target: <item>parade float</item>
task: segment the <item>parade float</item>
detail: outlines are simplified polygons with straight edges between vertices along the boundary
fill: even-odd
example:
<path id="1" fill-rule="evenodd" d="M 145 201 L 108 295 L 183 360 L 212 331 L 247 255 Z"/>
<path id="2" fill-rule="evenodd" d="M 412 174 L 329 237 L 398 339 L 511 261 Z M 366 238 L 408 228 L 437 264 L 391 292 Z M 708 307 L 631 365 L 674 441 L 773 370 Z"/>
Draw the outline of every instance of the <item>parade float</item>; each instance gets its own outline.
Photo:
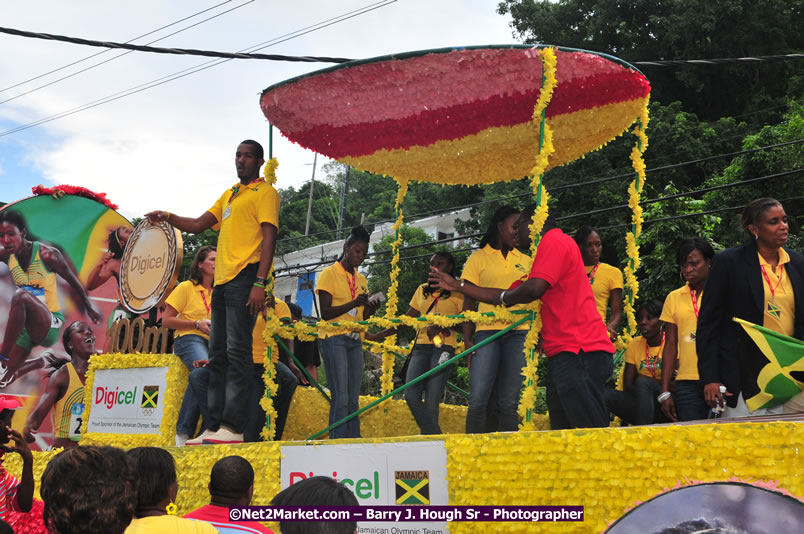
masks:
<path id="1" fill-rule="evenodd" d="M 539 45 L 471 47 L 422 51 L 350 62 L 273 85 L 263 92 L 259 104 L 268 121 L 290 140 L 360 170 L 385 175 L 397 188 L 390 286 L 385 315 L 356 323 L 297 323 L 285 326 L 269 314 L 266 330 L 265 380 L 269 397 L 262 401 L 267 417 L 263 443 L 171 449 L 177 461 L 180 490 L 177 503 L 182 514 L 208 502 L 207 485 L 210 467 L 221 457 L 236 453 L 250 460 L 257 474 L 253 504 L 267 504 L 279 490 L 310 475 L 330 475 L 351 486 L 362 504 L 539 505 L 583 505 L 585 521 L 550 524 L 443 522 L 421 524 L 359 523 L 358 532 L 590 532 L 652 532 L 657 525 L 675 525 L 696 517 L 727 518 L 727 506 L 749 512 L 769 494 L 786 502 L 776 517 L 766 517 L 768 531 L 783 531 L 802 510 L 804 424 L 792 421 L 756 422 L 550 431 L 546 416 L 533 413 L 539 359 L 535 349 L 541 325 L 538 302 L 520 313 L 497 307 L 493 312 L 412 318 L 399 314 L 397 288 L 404 199 L 409 183 L 416 180 L 453 185 L 473 185 L 529 178 L 538 207 L 531 222 L 532 253 L 536 250 L 549 207 L 549 169 L 571 162 L 628 131 L 635 137 L 631 158 L 635 176 L 622 190 L 632 211 L 626 242 L 625 289 L 626 332 L 619 342 L 621 347 L 635 330 L 634 303 L 638 295 L 639 239 L 642 227 L 640 195 L 646 179 L 642 154 L 647 147 L 649 82 L 636 68 L 616 58 L 587 51 Z M 363 439 L 327 440 L 327 395 L 312 388 L 296 390 L 284 442 L 272 442 L 274 413 L 269 396 L 276 393 L 271 355 L 289 339 L 314 340 L 320 332 L 339 333 L 430 322 L 446 328 L 467 320 L 479 323 L 503 320 L 512 327 L 528 322 L 519 432 L 465 435 L 461 409 L 441 408 L 443 436 L 411 436 L 417 429 L 404 403 L 390 398 L 411 383 L 394 390 L 392 375 L 396 354 L 406 352 L 393 336 L 369 347 L 383 357 L 380 398 L 361 398 L 361 409 L 348 417 L 362 417 Z M 134 437 L 93 431 L 82 436 L 82 444 L 170 446 L 183 377 L 173 356 L 109 354 L 93 359 L 93 369 L 152 367 L 167 369 L 159 431 Z M 271 158 L 265 168 L 266 179 L 276 181 L 277 158 Z M 37 478 L 52 452 L 38 455 Z M 696 490 L 722 492 L 705 498 Z M 97 409 L 93 399 L 85 426 Z M 445 366 L 467 356 L 459 352 Z"/>

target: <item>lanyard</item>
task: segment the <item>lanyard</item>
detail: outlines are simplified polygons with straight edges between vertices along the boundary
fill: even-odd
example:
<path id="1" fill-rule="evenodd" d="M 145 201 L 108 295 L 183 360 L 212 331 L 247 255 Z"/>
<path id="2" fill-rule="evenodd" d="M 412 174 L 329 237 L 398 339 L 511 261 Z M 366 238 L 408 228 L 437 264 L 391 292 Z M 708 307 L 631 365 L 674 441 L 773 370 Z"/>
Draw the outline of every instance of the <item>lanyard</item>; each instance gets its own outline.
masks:
<path id="1" fill-rule="evenodd" d="M 435 313 L 437 313 L 437 305 L 442 295 L 441 291 L 439 293 L 435 298 L 433 302 L 430 306 L 427 313 L 431 310 L 435 310 Z"/>
<path id="2" fill-rule="evenodd" d="M 600 264 L 599 261 L 593 268 L 589 274 L 588 275 L 589 281 L 591 286 L 594 282 L 595 276 Z"/>
<path id="3" fill-rule="evenodd" d="M 348 271 L 343 267 L 342 262 L 338 262 L 342 269 L 346 277 L 347 282 L 351 295 L 352 300 L 356 299 L 357 294 L 357 290 L 356 273 L 350 279 Z"/>
<path id="4" fill-rule="evenodd" d="M 764 278 L 767 283 L 772 296 L 771 302 L 775 302 L 775 292 L 779 287 L 781 283 L 784 273 L 784 265 L 780 263 L 779 268 L 780 269 L 779 278 L 775 288 L 773 287 L 769 277 L 765 269 L 764 265 L 760 266 Z"/>
<path id="5" fill-rule="evenodd" d="M 237 195 L 241 187 L 240 183 L 232 188 L 232 193 L 227 203 L 230 206 L 232 202 Z M 249 185 L 259 183 L 264 181 L 264 178 L 260 178 L 255 180 L 254 180 L 247 185 Z"/>
<path id="6" fill-rule="evenodd" d="M 663 354 L 663 349 L 665 341 L 665 334 L 663 331 L 662 339 L 657 357 L 653 359 L 653 365 L 651 368 L 650 355 L 650 349 L 646 338 L 646 345 L 645 364 L 647 369 L 651 374 L 653 378 L 656 378 L 656 372 L 657 364 L 659 359 L 659 355 Z"/>
<path id="7" fill-rule="evenodd" d="M 695 291 L 690 285 L 690 296 L 694 312 L 696 317 L 696 321 L 698 320 L 699 314 L 698 299 L 695 293 Z"/>
<path id="8" fill-rule="evenodd" d="M 211 304 L 208 303 L 206 296 L 206 290 L 202 287 L 201 291 L 201 295 L 205 308 L 207 312 L 207 315 L 209 315 L 211 311 Z"/>

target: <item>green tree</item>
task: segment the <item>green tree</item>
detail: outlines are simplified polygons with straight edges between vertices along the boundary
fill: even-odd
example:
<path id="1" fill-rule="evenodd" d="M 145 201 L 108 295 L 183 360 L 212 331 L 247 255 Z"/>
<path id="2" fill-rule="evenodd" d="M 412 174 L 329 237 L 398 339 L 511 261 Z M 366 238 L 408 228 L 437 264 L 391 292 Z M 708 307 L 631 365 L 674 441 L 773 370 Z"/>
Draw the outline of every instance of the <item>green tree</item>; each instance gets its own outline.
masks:
<path id="1" fill-rule="evenodd" d="M 784 0 L 731 0 L 727 2 L 714 2 L 706 0 L 681 0 L 673 1 L 637 0 L 626 2 L 615 0 L 504 0 L 498 4 L 498 13 L 510 16 L 514 36 L 528 43 L 545 43 L 609 53 L 630 61 L 708 59 L 794 53 L 804 48 L 804 32 L 801 23 L 804 7 L 801 3 Z M 680 100 L 686 109 L 708 119 L 730 116 L 782 104 L 791 75 L 802 72 L 795 62 L 727 65 L 687 66 L 680 68 L 651 68 L 649 74 L 653 87 L 653 98 L 664 103 Z"/>

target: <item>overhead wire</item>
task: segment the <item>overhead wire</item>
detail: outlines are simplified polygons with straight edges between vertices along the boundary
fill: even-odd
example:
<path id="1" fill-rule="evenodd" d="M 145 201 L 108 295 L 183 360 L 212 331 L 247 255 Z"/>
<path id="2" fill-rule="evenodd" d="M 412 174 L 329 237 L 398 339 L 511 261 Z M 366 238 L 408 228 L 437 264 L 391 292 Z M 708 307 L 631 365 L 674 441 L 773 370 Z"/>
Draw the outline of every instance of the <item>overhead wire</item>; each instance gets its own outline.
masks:
<path id="1" fill-rule="evenodd" d="M 228 58 L 215 59 L 144 83 L 53 115 L 1 132 L 0 137 L 6 136 L 66 117 L 135 94 L 219 65 L 232 60 Z M 263 49 L 311 33 L 392 4 L 398 0 L 383 0 L 342 14 L 295 31 L 244 49 L 254 51 Z"/>
<path id="2" fill-rule="evenodd" d="M 89 66 L 47 83 L 36 87 L 14 96 L 0 101 L 0 105 L 4 104 L 66 80 L 132 53 L 134 52 L 130 50 L 95 64 Z M 197 22 L 147 43 L 150 44 L 161 41 L 229 13 L 254 2 L 256 0 L 247 0 L 241 4 Z M 112 50 L 108 49 L 78 61 L 72 63 L 72 65 Z M 183 21 L 198 15 L 186 16 Z M 143 35 L 149 35 L 160 30 L 155 30 Z M 161 30 L 171 25 L 168 25 L 160 29 Z M 140 39 L 138 37 L 131 40 Z M 171 23 L 172 26 L 177 23 Z M 227 0 L 227 3 L 232 0 Z"/>
<path id="3" fill-rule="evenodd" d="M 0 93 L 10 90 L 55 73 L 93 58 L 112 51 L 112 49 L 107 49 L 101 51 L 71 62 L 67 64 L 38 75 L 4 88 L 0 89 Z M 126 43 L 130 43 L 158 32 L 202 14 L 228 3 L 230 3 L 234 0 L 226 0 L 217 4 L 170 23 L 148 32 L 128 40 Z"/>
<path id="4" fill-rule="evenodd" d="M 711 156 L 647 169 L 645 173 L 652 173 L 690 165 L 722 158 L 733 157 L 788 146 L 804 143 L 804 138 L 764 146 Z M 512 195 L 483 200 L 473 203 L 436 209 L 431 211 L 410 215 L 411 219 L 451 212 L 524 197 L 532 196 L 531 192 Z M 550 188 L 550 193 L 558 191 L 597 184 L 619 179 L 630 178 L 634 176 L 633 172 L 595 179 L 579 183 L 557 185 Z M 304 237 L 310 237 L 335 233 L 338 230 L 327 230 L 304 236 L 295 236 L 281 239 L 276 242 L 281 243 L 300 239 Z M 384 219 L 376 221 L 368 221 L 363 224 L 379 225 L 392 222 L 396 219 Z M 577 217 L 574 215 L 567 218 Z M 608 210 L 613 208 L 605 208 Z"/>

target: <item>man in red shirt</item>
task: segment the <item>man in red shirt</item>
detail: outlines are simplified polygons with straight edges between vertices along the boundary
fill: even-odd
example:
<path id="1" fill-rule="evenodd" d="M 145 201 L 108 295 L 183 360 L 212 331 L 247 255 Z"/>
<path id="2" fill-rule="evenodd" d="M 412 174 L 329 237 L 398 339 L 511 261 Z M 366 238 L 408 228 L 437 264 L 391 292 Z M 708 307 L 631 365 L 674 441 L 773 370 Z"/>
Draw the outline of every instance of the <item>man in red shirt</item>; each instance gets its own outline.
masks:
<path id="1" fill-rule="evenodd" d="M 271 530 L 256 522 L 243 521 L 229 522 L 229 506 L 249 506 L 253 495 L 254 472 L 250 463 L 245 459 L 239 456 L 229 456 L 223 458 L 215 463 L 211 471 L 210 481 L 208 487 L 211 497 L 211 503 L 185 515 L 184 518 L 204 521 L 213 525 L 220 534 L 274 534 Z"/>
<path id="2" fill-rule="evenodd" d="M 605 382 L 612 374 L 614 348 L 598 312 L 579 249 L 573 239 L 556 227 L 545 232 L 540 242 L 528 279 L 509 288 L 485 288 L 460 283 L 445 273 L 433 270 L 430 279 L 444 289 L 461 292 L 477 301 L 506 306 L 542 300 L 541 316 L 543 325 L 541 335 L 543 348 L 548 358 L 547 369 L 547 402 L 552 429 L 609 427 L 609 414 L 604 401 Z M 526 249 L 529 245 L 528 227 L 535 208 L 534 204 L 522 211 L 518 224 L 519 246 Z M 551 225 L 548 220 L 545 230 Z"/>

